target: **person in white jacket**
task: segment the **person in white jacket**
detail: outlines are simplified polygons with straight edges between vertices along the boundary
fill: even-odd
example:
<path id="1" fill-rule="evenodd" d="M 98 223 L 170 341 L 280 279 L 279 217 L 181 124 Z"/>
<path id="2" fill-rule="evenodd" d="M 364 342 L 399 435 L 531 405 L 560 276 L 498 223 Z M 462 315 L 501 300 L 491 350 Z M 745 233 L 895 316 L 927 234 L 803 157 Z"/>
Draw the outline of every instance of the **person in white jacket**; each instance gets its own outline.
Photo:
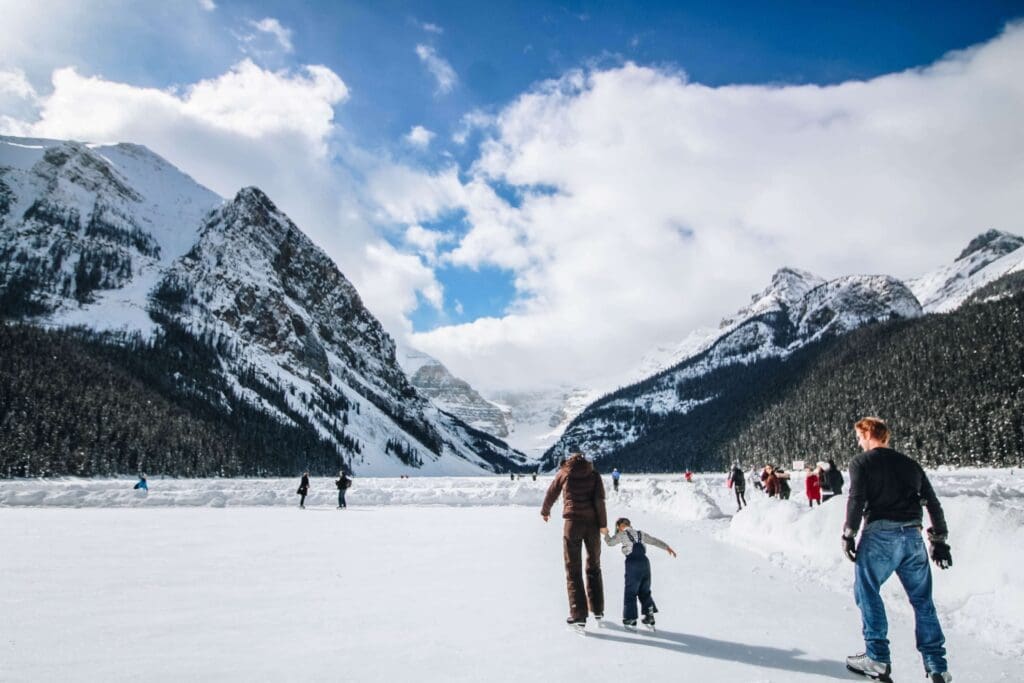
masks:
<path id="1" fill-rule="evenodd" d="M 635 627 L 637 623 L 637 602 L 639 601 L 643 616 L 643 623 L 653 628 L 655 621 L 654 614 L 658 611 L 651 594 L 651 573 L 650 562 L 646 555 L 646 544 L 661 548 L 667 551 L 672 557 L 676 557 L 675 551 L 664 542 L 648 534 L 632 528 L 630 520 L 626 518 L 619 518 L 616 522 L 616 533 L 612 535 L 606 532 L 605 541 L 609 546 L 621 545 L 625 560 L 624 602 L 623 611 L 623 624 L 628 627 Z"/>

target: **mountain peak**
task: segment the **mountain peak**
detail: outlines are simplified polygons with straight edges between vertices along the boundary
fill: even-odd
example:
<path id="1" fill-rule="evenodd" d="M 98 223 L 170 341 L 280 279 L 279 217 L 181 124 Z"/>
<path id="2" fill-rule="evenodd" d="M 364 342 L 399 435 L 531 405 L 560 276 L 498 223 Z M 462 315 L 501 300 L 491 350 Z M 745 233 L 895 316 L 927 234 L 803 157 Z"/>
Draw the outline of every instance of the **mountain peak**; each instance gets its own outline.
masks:
<path id="1" fill-rule="evenodd" d="M 1024 245 L 1024 238 L 1013 234 L 998 230 L 991 229 L 973 238 L 955 261 L 960 261 L 984 249 L 994 252 L 998 256 L 1004 255 L 1013 251 Z"/>

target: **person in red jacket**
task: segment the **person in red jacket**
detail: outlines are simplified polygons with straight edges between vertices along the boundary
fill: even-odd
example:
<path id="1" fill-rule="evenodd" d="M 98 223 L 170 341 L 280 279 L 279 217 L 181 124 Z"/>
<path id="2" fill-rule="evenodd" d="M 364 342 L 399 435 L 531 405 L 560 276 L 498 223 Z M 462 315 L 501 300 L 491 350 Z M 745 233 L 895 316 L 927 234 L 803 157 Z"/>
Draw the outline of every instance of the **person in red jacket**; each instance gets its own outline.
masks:
<path id="1" fill-rule="evenodd" d="M 809 464 L 805 468 L 806 473 L 805 486 L 806 494 L 809 501 L 809 506 L 813 508 L 815 501 L 820 507 L 822 500 L 820 478 L 816 471 Z"/>

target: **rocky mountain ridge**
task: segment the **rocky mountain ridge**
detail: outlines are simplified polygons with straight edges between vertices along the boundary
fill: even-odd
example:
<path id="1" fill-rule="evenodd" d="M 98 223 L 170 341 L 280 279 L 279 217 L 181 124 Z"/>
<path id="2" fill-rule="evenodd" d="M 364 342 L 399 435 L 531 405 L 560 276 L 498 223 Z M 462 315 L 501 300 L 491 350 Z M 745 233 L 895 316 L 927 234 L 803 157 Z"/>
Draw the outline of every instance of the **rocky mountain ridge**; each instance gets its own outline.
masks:
<path id="1" fill-rule="evenodd" d="M 331 260 L 257 188 L 244 188 L 227 203 L 145 149 L 134 145 L 92 146 L 74 142 L 3 138 L 0 142 L 0 304 L 3 317 L 52 327 L 81 321 L 91 328 L 193 336 L 217 351 L 218 374 L 228 381 L 231 391 L 277 420 L 296 425 L 335 445 L 339 463 L 361 474 L 396 474 L 405 470 L 458 475 L 520 468 L 526 459 L 505 444 L 440 410 L 416 391 L 397 363 L 395 344 Z"/>

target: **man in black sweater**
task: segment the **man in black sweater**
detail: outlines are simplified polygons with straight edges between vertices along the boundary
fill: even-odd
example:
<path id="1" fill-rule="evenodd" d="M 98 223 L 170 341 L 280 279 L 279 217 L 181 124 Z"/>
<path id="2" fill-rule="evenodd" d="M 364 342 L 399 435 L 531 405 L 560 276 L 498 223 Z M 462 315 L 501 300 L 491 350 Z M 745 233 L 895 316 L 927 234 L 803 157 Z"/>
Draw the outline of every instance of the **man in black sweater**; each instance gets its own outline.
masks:
<path id="1" fill-rule="evenodd" d="M 917 645 L 930 683 L 947 683 L 953 679 L 947 670 L 945 642 L 932 599 L 932 578 L 922 537 L 922 505 L 927 507 L 932 526 L 928 530 L 932 559 L 942 570 L 952 565 L 943 510 L 925 473 L 917 462 L 889 447 L 890 430 L 882 420 L 868 416 L 855 424 L 858 443 L 864 451 L 850 462 L 850 486 L 845 526 L 842 538 L 843 549 L 849 559 L 855 562 L 855 600 L 861 612 L 866 653 L 847 658 L 847 669 L 880 681 L 890 681 L 891 661 L 887 631 L 888 625 L 879 589 L 894 572 L 900 580 L 914 609 Z M 858 546 L 854 543 L 863 517 L 867 520 Z"/>

